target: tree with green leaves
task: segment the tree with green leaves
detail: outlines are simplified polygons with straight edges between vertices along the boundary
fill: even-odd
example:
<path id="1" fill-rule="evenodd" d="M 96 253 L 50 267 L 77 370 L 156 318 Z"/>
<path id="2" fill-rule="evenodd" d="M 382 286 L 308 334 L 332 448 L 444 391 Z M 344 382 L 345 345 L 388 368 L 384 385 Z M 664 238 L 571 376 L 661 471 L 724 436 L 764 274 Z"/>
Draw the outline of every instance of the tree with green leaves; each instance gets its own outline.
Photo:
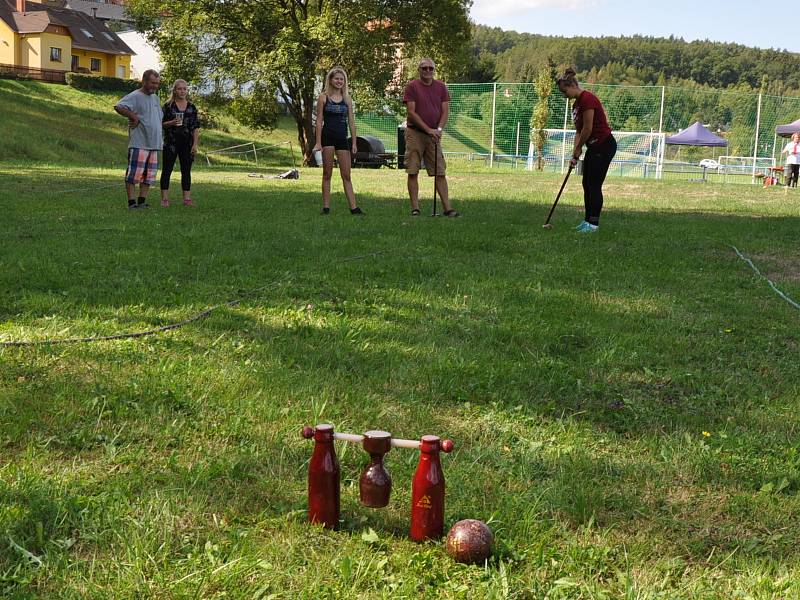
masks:
<path id="1" fill-rule="evenodd" d="M 544 161 L 545 145 L 547 138 L 547 134 L 546 130 L 549 119 L 549 100 L 553 90 L 555 75 L 555 66 L 549 59 L 546 66 L 539 71 L 534 84 L 537 98 L 537 102 L 534 107 L 531 120 L 531 138 L 534 139 L 538 155 L 537 162 L 537 170 L 543 171 L 544 167 Z"/>
<path id="2" fill-rule="evenodd" d="M 470 27 L 468 18 L 469 0 L 273 0 L 130 0 L 129 11 L 136 19 L 137 29 L 145 32 L 158 48 L 166 66 L 164 75 L 168 80 L 179 76 L 193 83 L 217 81 L 236 97 L 237 116 L 251 126 L 273 128 L 278 118 L 278 99 L 296 121 L 298 139 L 307 163 L 311 162 L 315 97 L 321 77 L 331 66 L 342 65 L 349 74 L 353 96 L 360 106 L 384 107 L 400 94 L 414 60 L 428 55 L 435 59 L 441 76 L 459 74 L 467 62 Z"/>

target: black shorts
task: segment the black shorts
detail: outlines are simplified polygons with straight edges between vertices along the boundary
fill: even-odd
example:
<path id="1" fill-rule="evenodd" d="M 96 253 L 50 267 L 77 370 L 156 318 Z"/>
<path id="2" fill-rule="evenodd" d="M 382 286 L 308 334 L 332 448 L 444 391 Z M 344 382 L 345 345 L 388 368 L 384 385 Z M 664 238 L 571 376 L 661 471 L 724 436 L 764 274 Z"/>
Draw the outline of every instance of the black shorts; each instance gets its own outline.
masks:
<path id="1" fill-rule="evenodd" d="M 321 140 L 323 149 L 325 147 L 334 147 L 336 151 L 350 151 L 351 147 L 347 137 L 332 136 L 326 133 L 324 129 L 323 130 Z"/>

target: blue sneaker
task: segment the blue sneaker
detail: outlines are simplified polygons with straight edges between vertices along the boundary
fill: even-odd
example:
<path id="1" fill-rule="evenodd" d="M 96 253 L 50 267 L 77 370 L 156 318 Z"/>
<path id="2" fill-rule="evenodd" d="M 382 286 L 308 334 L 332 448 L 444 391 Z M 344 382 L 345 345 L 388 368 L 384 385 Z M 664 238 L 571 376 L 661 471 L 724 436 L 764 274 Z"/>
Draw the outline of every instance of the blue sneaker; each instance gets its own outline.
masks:
<path id="1" fill-rule="evenodd" d="M 596 230 L 598 227 L 597 225 L 593 225 L 590 223 L 584 220 L 579 225 L 574 228 L 575 231 L 581 231 L 581 232 L 588 229 L 593 228 L 592 231 Z"/>
<path id="2" fill-rule="evenodd" d="M 591 224 L 585 221 L 576 229 L 577 232 L 582 233 L 593 233 L 598 231 L 599 226 Z"/>

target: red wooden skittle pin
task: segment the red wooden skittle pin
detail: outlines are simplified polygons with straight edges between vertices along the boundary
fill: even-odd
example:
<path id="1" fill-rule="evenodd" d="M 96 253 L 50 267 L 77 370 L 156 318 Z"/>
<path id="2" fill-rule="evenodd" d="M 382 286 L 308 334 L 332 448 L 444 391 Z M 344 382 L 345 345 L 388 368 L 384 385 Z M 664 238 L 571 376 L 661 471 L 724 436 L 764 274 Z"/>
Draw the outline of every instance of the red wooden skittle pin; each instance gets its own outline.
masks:
<path id="1" fill-rule="evenodd" d="M 445 481 L 440 462 L 440 451 L 450 452 L 453 447 L 453 442 L 449 440 L 442 442 L 438 436 L 426 435 L 421 438 L 419 463 L 412 484 L 412 497 L 410 535 L 412 540 L 419 542 L 429 539 L 440 539 L 444 532 L 444 517 Z"/>
<path id="2" fill-rule="evenodd" d="M 303 429 L 302 436 L 308 438 L 314 435 L 315 445 L 309 466 L 308 483 L 308 518 L 310 523 L 322 523 L 326 528 L 334 529 L 338 527 L 340 512 L 340 470 L 333 443 L 334 439 L 334 429 L 332 425 L 322 424 L 313 429 L 309 427 Z"/>

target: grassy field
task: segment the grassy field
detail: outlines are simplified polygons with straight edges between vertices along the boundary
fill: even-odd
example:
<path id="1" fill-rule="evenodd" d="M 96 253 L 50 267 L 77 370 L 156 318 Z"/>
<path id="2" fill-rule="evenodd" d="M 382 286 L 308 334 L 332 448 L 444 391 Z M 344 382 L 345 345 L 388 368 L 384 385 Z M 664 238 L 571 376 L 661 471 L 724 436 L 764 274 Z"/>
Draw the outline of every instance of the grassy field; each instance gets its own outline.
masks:
<path id="1" fill-rule="evenodd" d="M 569 229 L 581 219 L 580 181 L 572 179 L 549 232 L 540 228 L 561 179 L 556 175 L 453 169 L 449 182 L 461 219 L 410 218 L 403 175 L 388 170 L 355 172 L 353 181 L 366 217 L 350 217 L 337 181 L 331 216 L 319 216 L 319 171 L 305 168 L 296 182 L 250 177 L 247 170 L 197 168 L 193 207 L 126 211 L 118 165 L 96 164 L 86 156 L 111 156 L 124 142 L 102 136 L 118 125 L 83 93 L 25 83 L 30 94 L 76 93 L 87 105 L 64 104 L 63 111 L 97 110 L 98 131 L 82 124 L 97 141 L 53 159 L 22 156 L 0 161 L 3 250 L 0 254 L 0 341 L 58 339 L 142 331 L 180 321 L 216 306 L 208 317 L 161 335 L 111 342 L 0 348 L 0 598 L 610 598 L 799 598 L 800 526 L 793 517 L 800 509 L 798 311 L 776 295 L 733 251 L 735 245 L 788 295 L 799 300 L 798 194 L 776 189 L 611 179 L 600 233 L 581 237 Z M 312 445 L 299 437 L 300 426 L 322 422 L 353 433 L 379 427 L 406 438 L 433 432 L 456 440 L 456 451 L 442 457 L 447 482 L 446 523 L 473 517 L 489 522 L 498 537 L 495 557 L 485 566 L 452 563 L 439 543 L 415 544 L 406 538 L 415 453 L 395 450 L 386 457 L 396 485 L 389 508 L 375 512 L 358 504 L 358 478 L 366 456 L 355 447 L 337 446 L 343 473 L 341 531 L 328 533 L 305 523 L 306 472 Z M 0 82 L 0 133 L 23 141 L 46 135 L 35 126 L 8 126 L 6 104 L 17 83 Z M 255 134 L 209 132 L 223 143 Z"/>

